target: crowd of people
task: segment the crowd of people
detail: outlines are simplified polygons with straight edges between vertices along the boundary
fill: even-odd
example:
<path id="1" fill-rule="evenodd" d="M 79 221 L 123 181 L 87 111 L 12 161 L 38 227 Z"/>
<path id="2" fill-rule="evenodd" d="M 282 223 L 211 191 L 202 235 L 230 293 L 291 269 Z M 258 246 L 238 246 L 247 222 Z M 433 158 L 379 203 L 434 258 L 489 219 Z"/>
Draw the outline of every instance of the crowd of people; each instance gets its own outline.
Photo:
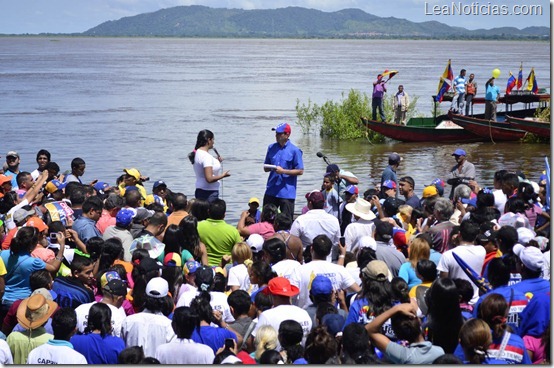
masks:
<path id="1" fill-rule="evenodd" d="M 356 175 L 329 163 L 319 189 L 300 195 L 306 203 L 301 214 L 295 214 L 296 184 L 303 172 L 302 151 L 290 142 L 291 126 L 285 123 L 274 127 L 276 142 L 268 147 L 264 168 L 269 174 L 264 199 L 250 198 L 237 225 L 225 221 L 226 202 L 219 198 L 219 181 L 231 174 L 221 170 L 222 157 L 209 154 L 214 148 L 214 134 L 208 130 L 200 131 L 195 149 L 188 155 L 197 178 L 194 198 L 171 190 L 159 177 L 147 188 L 148 179 L 136 168 L 125 168 L 114 183 L 81 181 L 87 166 L 82 158 L 72 159 L 70 171 L 62 172 L 47 150 L 37 152 L 35 169 L 22 170 L 18 152 L 8 152 L 0 180 L 0 296 L 0 363 L 5 364 L 397 364 L 525 364 L 550 362 L 550 228 L 548 178 L 544 173 L 536 183 L 519 172 L 496 171 L 492 188 L 475 181 L 476 170 L 463 147 L 453 151 L 454 167 L 444 178 L 430 178 L 422 193 L 416 193 L 414 178 L 396 173 L 405 172 L 400 154 L 391 152 L 379 186 L 361 189 Z"/>

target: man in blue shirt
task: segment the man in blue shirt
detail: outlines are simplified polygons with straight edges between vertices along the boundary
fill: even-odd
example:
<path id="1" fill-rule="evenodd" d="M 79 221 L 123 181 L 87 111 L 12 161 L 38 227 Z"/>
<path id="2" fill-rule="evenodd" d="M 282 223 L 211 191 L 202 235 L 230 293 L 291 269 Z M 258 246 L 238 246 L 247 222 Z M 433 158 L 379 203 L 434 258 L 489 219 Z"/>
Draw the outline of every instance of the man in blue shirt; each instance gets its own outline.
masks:
<path id="1" fill-rule="evenodd" d="M 92 196 L 85 200 L 82 206 L 82 216 L 75 220 L 72 227 L 77 233 L 79 238 L 85 243 L 91 238 L 97 236 L 102 238 L 102 235 L 96 226 L 96 224 L 102 214 L 103 206 L 102 200 L 96 196 Z"/>
<path id="2" fill-rule="evenodd" d="M 266 190 L 263 201 L 263 206 L 269 203 L 276 205 L 282 213 L 287 214 L 292 220 L 294 213 L 294 205 L 296 196 L 297 176 L 302 175 L 304 170 L 301 150 L 289 141 L 291 130 L 290 124 L 283 123 L 271 129 L 275 131 L 276 143 L 269 145 L 264 162 L 264 172 L 270 172 L 268 179 Z"/>
<path id="3" fill-rule="evenodd" d="M 491 120 L 496 121 L 497 102 L 498 102 L 500 91 L 498 87 L 494 85 L 495 78 L 493 77 L 486 82 L 485 86 L 486 90 L 485 99 L 485 120 Z"/>
<path id="4" fill-rule="evenodd" d="M 385 190 L 389 188 L 385 188 L 382 184 L 389 179 L 397 184 L 396 189 L 396 196 L 398 196 L 398 180 L 396 175 L 396 171 L 398 168 L 402 159 L 398 153 L 394 152 L 389 155 L 388 160 L 388 166 L 384 170 L 381 177 L 381 197 L 386 198 Z"/>
<path id="5" fill-rule="evenodd" d="M 466 69 L 461 69 L 459 76 L 455 78 L 453 82 L 453 86 L 455 93 L 453 97 L 451 106 L 450 110 L 463 115 L 464 110 L 465 98 L 465 87 L 466 79 L 465 81 Z"/>
<path id="6" fill-rule="evenodd" d="M 535 294 L 550 293 L 550 282 L 542 278 L 542 271 L 544 263 L 544 257 L 542 253 L 538 248 L 531 246 L 525 247 L 521 244 L 517 244 L 513 247 L 513 251 L 520 261 L 517 267 L 520 271 L 523 280 L 511 286 L 514 291 L 519 291 L 525 294 L 530 300 Z"/>

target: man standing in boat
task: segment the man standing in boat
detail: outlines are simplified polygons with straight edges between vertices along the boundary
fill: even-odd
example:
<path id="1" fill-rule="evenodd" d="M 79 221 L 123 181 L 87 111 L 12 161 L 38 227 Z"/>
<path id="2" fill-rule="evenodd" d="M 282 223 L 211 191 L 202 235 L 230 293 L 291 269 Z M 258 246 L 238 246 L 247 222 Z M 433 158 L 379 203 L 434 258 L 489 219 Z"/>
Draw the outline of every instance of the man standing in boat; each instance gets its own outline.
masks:
<path id="1" fill-rule="evenodd" d="M 394 100 L 395 112 L 395 124 L 399 125 L 400 124 L 406 125 L 406 118 L 408 107 L 410 102 L 409 100 L 409 96 L 404 90 L 403 85 L 398 85 L 398 91 L 395 96 Z"/>
<path id="2" fill-rule="evenodd" d="M 460 72 L 459 76 L 455 78 L 453 82 L 453 86 L 455 93 L 453 97 L 452 102 L 450 109 L 452 111 L 459 114 L 464 114 L 465 86 L 465 82 L 466 82 L 465 78 L 466 70 L 462 69 Z"/>
<path id="3" fill-rule="evenodd" d="M 485 98 L 485 119 L 488 120 L 496 121 L 497 103 L 500 95 L 500 91 L 498 87 L 494 85 L 495 79 L 496 78 L 492 77 L 485 84 L 486 91 Z"/>
<path id="4" fill-rule="evenodd" d="M 376 121 L 377 119 L 376 113 L 379 108 L 379 113 L 382 122 L 385 122 L 385 117 L 383 107 L 383 101 L 384 93 L 387 92 L 384 80 L 382 74 L 378 74 L 377 79 L 373 84 L 372 105 L 372 120 Z"/>
<path id="5" fill-rule="evenodd" d="M 470 115 L 470 109 L 472 113 L 472 107 L 473 103 L 472 101 L 475 96 L 477 92 L 477 84 L 475 80 L 474 81 L 475 74 L 471 73 L 468 80 L 465 85 L 466 96 L 465 97 L 466 106 L 465 109 L 465 114 L 466 116 Z"/>

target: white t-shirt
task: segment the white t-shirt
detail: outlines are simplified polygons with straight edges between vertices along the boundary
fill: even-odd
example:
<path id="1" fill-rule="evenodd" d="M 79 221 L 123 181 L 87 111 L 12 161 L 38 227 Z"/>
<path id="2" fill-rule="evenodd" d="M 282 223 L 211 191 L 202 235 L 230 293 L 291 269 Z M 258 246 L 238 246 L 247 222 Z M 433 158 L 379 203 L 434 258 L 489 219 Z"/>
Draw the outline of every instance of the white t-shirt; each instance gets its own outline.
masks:
<path id="1" fill-rule="evenodd" d="M 109 304 L 105 304 L 110 308 L 112 315 L 112 335 L 119 337 L 121 337 L 121 328 L 122 324 L 126 317 L 126 314 L 123 308 L 117 308 L 114 306 Z M 90 303 L 82 304 L 75 309 L 75 311 L 77 318 L 77 327 L 80 333 L 84 333 L 86 327 L 88 323 L 88 316 L 90 309 L 95 302 Z"/>
<path id="2" fill-rule="evenodd" d="M 501 189 L 494 189 L 493 192 L 495 203 L 495 207 L 499 210 L 501 215 L 505 213 L 504 211 L 506 202 L 507 202 L 507 197 L 503 192 Z"/>
<path id="3" fill-rule="evenodd" d="M 1 339 L 0 340 L 0 364 L 6 365 L 9 364 L 13 364 L 13 359 L 11 351 L 9 346 L 5 340 Z"/>
<path id="4" fill-rule="evenodd" d="M 14 212 L 23 207 L 27 205 L 29 205 L 29 200 L 25 199 L 18 204 L 11 208 L 7 213 L 5 219 L 6 227 L 9 231 L 17 227 L 16 223 L 14 222 L 13 217 Z"/>
<path id="5" fill-rule="evenodd" d="M 375 226 L 373 221 L 364 220 L 360 218 L 358 221 L 350 223 L 346 228 L 344 233 L 346 250 L 349 251 L 353 251 L 359 247 L 358 242 L 361 237 L 365 236 L 369 236 L 373 238 L 373 234 Z"/>
<path id="6" fill-rule="evenodd" d="M 327 213 L 322 209 L 311 209 L 306 214 L 298 216 L 291 226 L 290 234 L 298 237 L 301 239 L 304 249 L 313 242 L 314 238 L 319 235 L 327 235 L 333 244 L 334 248 L 338 246 L 340 235 L 340 225 L 338 219 L 334 216 Z M 328 261 L 331 261 L 331 256 L 333 252 L 331 252 L 327 258 Z"/>
<path id="7" fill-rule="evenodd" d="M 295 286 L 300 287 L 300 272 L 301 264 L 297 261 L 289 259 L 284 259 L 273 265 L 272 269 L 279 277 L 283 277 L 289 280 L 291 284 Z"/>
<path id="8" fill-rule="evenodd" d="M 80 353 L 69 347 L 70 343 L 65 344 L 62 341 L 60 345 L 56 344 L 57 340 L 50 340 L 50 341 L 33 349 L 29 354 L 27 360 L 27 364 L 46 364 L 50 365 L 55 364 L 87 364 L 86 358 Z"/>
<path id="9" fill-rule="evenodd" d="M 304 346 L 307 337 L 312 327 L 312 320 L 308 313 L 305 310 L 293 305 L 280 305 L 264 311 L 258 318 L 258 321 L 251 335 L 255 337 L 258 330 L 261 326 L 270 325 L 278 332 L 281 323 L 286 320 L 293 320 L 299 322 L 303 330 L 302 346 Z M 280 344 L 278 344 L 276 350 L 280 350 Z"/>
<path id="10" fill-rule="evenodd" d="M 159 360 L 161 364 L 173 364 L 177 365 L 188 364 L 212 364 L 215 356 L 213 350 L 208 346 L 203 344 L 197 343 L 190 339 L 176 339 L 169 343 L 161 345 L 157 348 L 155 358 Z"/>
<path id="11" fill-rule="evenodd" d="M 444 252 L 437 266 L 437 270 L 441 272 L 448 272 L 450 278 L 453 279 L 459 278 L 467 280 L 470 282 L 474 290 L 474 295 L 469 304 L 473 304 L 479 299 L 479 292 L 477 287 L 466 274 L 454 258 L 453 253 L 455 253 L 471 267 L 476 272 L 480 274 L 484 263 L 486 252 L 484 247 L 479 245 L 459 245 L 455 248 Z"/>
<path id="12" fill-rule="evenodd" d="M 147 310 L 139 313 L 127 316 L 123 322 L 121 337 L 124 339 L 126 346 L 143 346 L 145 356 L 155 356 L 157 347 L 161 345 L 172 341 L 176 337 L 171 325 L 172 321 L 161 313 L 152 313 Z"/>
<path id="13" fill-rule="evenodd" d="M 251 293 L 252 289 L 249 276 L 247 267 L 243 264 L 239 264 L 230 268 L 229 271 L 228 281 L 227 286 L 239 286 L 239 289 Z"/>
<path id="14" fill-rule="evenodd" d="M 221 311 L 223 316 L 223 320 L 228 323 L 234 322 L 235 320 L 231 313 L 230 308 L 227 301 L 227 295 L 221 292 L 211 291 L 210 294 L 211 298 L 210 300 L 210 304 L 213 310 L 217 310 Z M 186 306 L 188 307 L 196 296 L 200 294 L 197 290 L 183 292 L 178 301 L 176 307 Z"/>
<path id="15" fill-rule="evenodd" d="M 328 277 L 332 284 L 334 290 L 343 290 L 348 288 L 356 283 L 349 272 L 342 266 L 321 260 L 312 260 L 311 262 L 301 265 L 300 270 L 300 292 L 297 305 L 302 308 L 305 308 L 311 304 L 309 297 L 309 293 L 312 280 L 318 275 L 322 275 Z"/>
<path id="16" fill-rule="evenodd" d="M 214 176 L 221 175 L 222 171 L 222 167 L 220 162 L 214 157 L 210 154 L 204 150 L 198 149 L 195 154 L 194 164 L 193 166 L 196 177 L 196 188 L 207 190 L 219 190 L 220 186 L 220 181 L 209 183 L 205 180 L 204 168 L 208 167 L 212 167 L 213 173 Z"/>

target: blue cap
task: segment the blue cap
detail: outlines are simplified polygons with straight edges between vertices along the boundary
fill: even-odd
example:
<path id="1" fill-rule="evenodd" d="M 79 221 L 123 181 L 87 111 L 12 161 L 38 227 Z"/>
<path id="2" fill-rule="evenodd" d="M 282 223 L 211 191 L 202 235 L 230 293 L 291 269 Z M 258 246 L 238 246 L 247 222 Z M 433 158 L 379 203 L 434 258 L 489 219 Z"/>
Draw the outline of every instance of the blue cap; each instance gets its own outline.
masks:
<path id="1" fill-rule="evenodd" d="M 342 332 L 345 323 L 345 319 L 342 315 L 338 314 L 327 314 L 325 315 L 324 315 L 321 321 L 321 325 L 327 326 L 327 330 L 332 336 L 336 337 L 338 333 Z"/>
<path id="2" fill-rule="evenodd" d="M 116 224 L 125 227 L 129 226 L 132 222 L 135 215 L 135 211 L 131 209 L 127 208 L 122 208 L 117 212 L 116 217 Z"/>
<path id="3" fill-rule="evenodd" d="M 472 206 L 475 207 L 477 206 L 476 203 L 477 200 L 476 197 L 474 198 L 462 198 L 461 201 L 463 204 L 467 204 Z"/>
<path id="4" fill-rule="evenodd" d="M 58 190 L 60 190 L 64 189 L 67 185 L 67 183 L 63 183 L 56 179 L 54 179 L 50 182 L 52 183 L 56 186 Z"/>
<path id="5" fill-rule="evenodd" d="M 466 151 L 462 149 L 458 148 L 459 149 L 456 149 L 452 155 L 453 156 L 466 156 Z"/>
<path id="6" fill-rule="evenodd" d="M 397 185 L 396 184 L 393 180 L 385 180 L 382 185 L 384 187 L 391 189 L 396 189 Z"/>
<path id="7" fill-rule="evenodd" d="M 163 181 L 161 180 L 156 181 L 153 185 L 153 190 L 163 185 L 164 186 L 167 188 L 167 184 Z"/>
<path id="8" fill-rule="evenodd" d="M 345 189 L 345 193 L 349 193 L 353 195 L 354 194 L 358 194 L 359 192 L 359 190 L 357 186 L 355 185 L 350 185 Z"/>
<path id="9" fill-rule="evenodd" d="M 282 123 L 278 125 L 275 127 L 271 129 L 280 134 L 284 133 L 289 134 L 291 133 L 291 128 L 289 124 L 287 123 Z"/>
<path id="10" fill-rule="evenodd" d="M 94 185 L 94 189 L 103 194 L 104 190 L 105 190 L 111 186 L 107 183 L 105 182 L 98 182 Z"/>
<path id="11" fill-rule="evenodd" d="M 323 295 L 330 294 L 334 291 L 333 290 L 332 284 L 329 278 L 321 275 L 317 275 L 312 281 L 310 292 L 313 295 Z"/>
<path id="12" fill-rule="evenodd" d="M 129 191 L 139 191 L 138 187 L 136 186 L 129 186 L 125 187 L 125 189 L 126 193 L 127 191 L 131 192 Z"/>

